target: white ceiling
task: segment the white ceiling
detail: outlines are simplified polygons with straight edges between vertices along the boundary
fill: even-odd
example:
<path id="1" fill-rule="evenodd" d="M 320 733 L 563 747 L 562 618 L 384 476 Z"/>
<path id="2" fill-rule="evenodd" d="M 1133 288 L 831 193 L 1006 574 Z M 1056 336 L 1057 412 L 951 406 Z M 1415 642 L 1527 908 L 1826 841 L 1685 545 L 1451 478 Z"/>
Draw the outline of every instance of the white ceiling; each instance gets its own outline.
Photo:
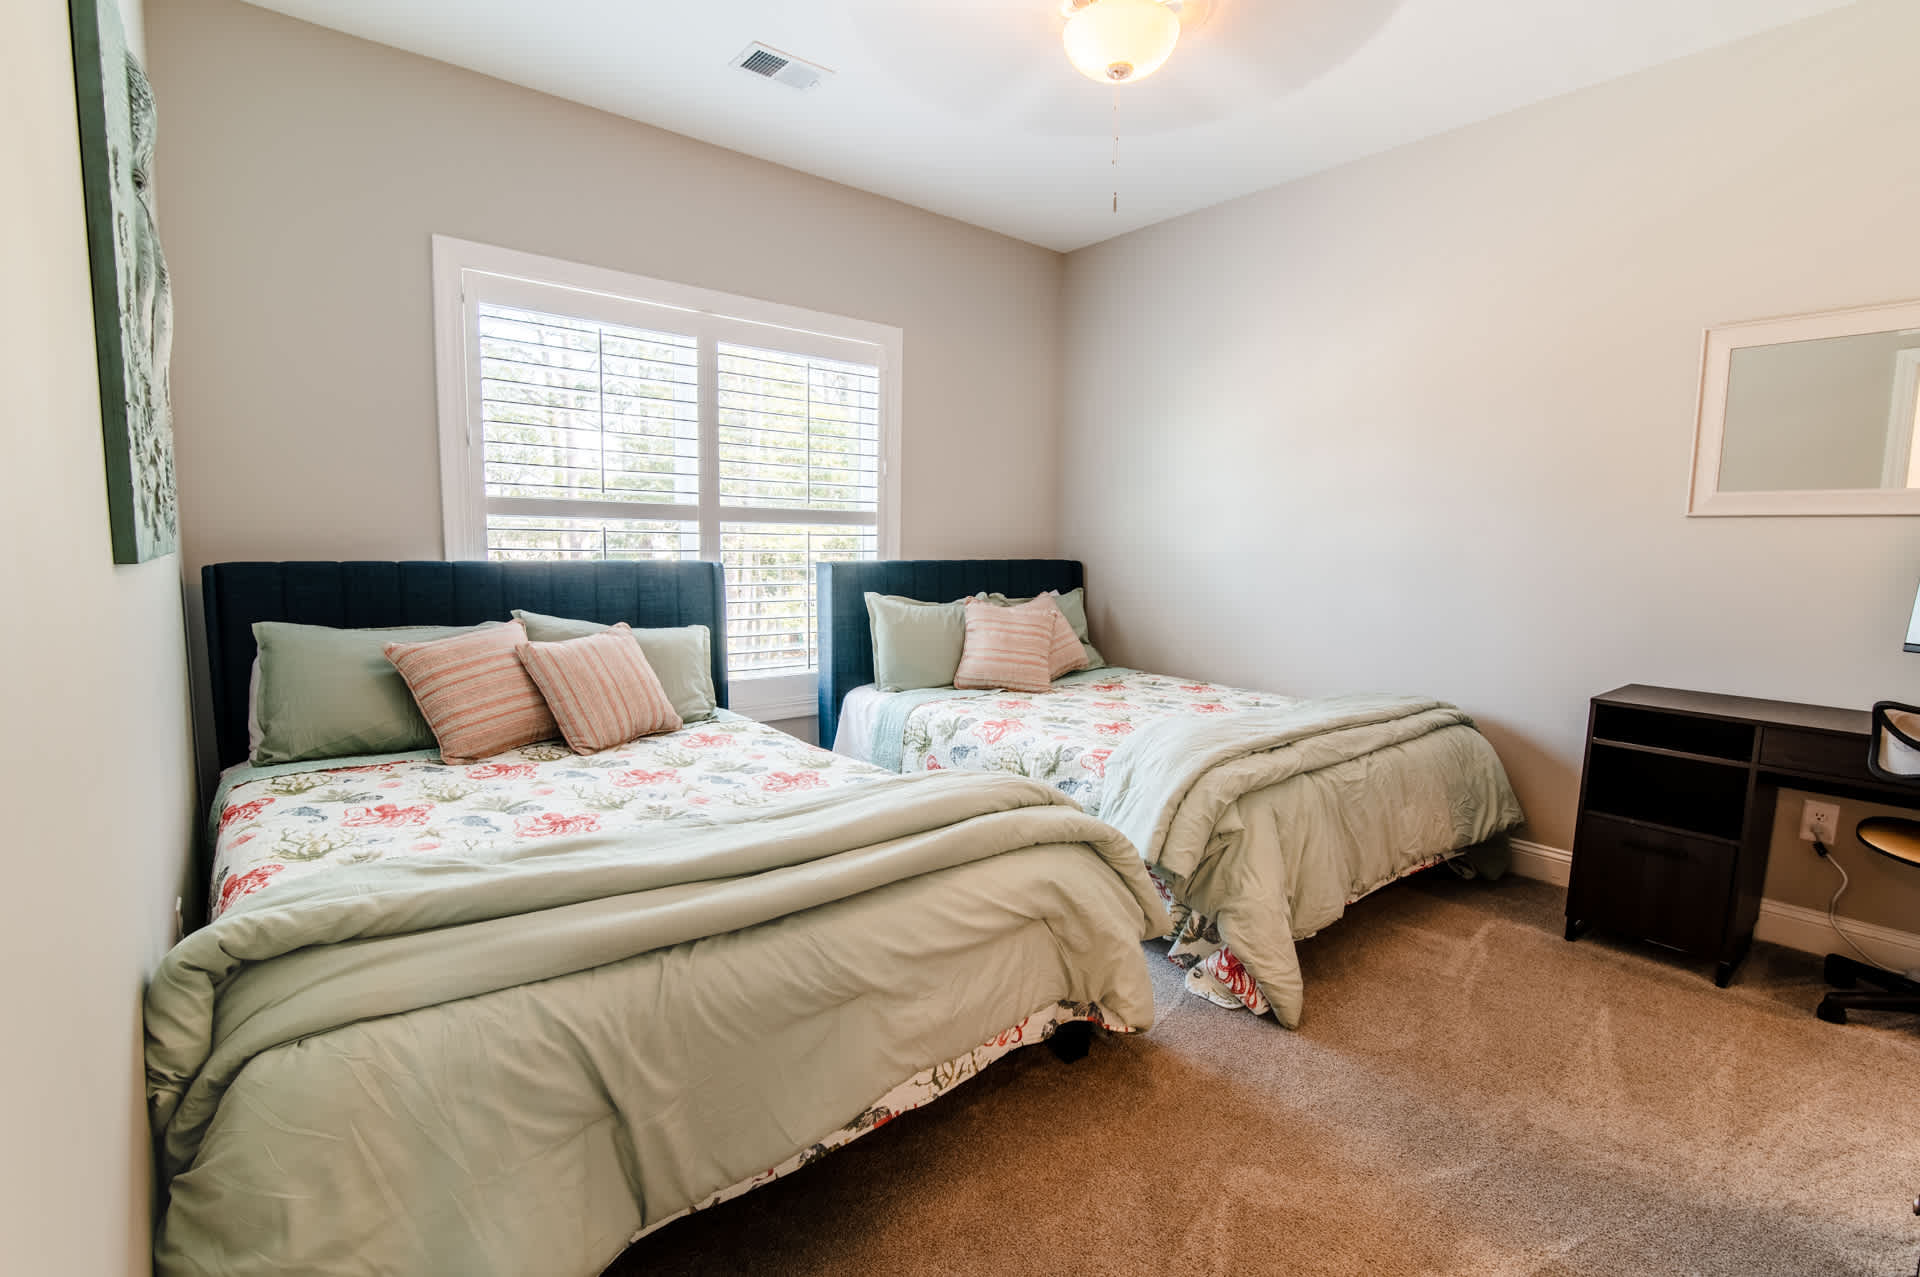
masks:
<path id="1" fill-rule="evenodd" d="M 1181 44 L 1159 74 L 1116 90 L 1085 80 L 1064 60 L 1059 0 L 351 0 L 255 0 L 270 9 L 632 118 L 1063 251 L 1847 4 L 1852 0 L 1186 0 Z M 835 76 L 804 95 L 728 65 L 755 40 L 832 68 Z M 1116 100 L 1120 140 L 1117 170 L 1110 140 Z"/>

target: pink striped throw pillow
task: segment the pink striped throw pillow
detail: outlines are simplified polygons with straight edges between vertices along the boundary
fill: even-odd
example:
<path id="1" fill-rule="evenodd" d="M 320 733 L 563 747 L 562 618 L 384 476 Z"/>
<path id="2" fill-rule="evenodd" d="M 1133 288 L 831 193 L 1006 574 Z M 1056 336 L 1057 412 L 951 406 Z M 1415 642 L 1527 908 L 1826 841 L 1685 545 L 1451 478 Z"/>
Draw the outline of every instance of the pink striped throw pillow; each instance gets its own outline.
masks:
<path id="1" fill-rule="evenodd" d="M 1050 679 L 1057 679 L 1066 673 L 1089 667 L 1091 663 L 1075 629 L 1059 604 L 1060 596 L 1058 591 L 1051 591 L 1017 603 L 1008 602 L 1002 594 L 983 594 L 975 596 L 977 600 L 1003 607 L 1025 606 L 1040 603 L 1051 603 L 1060 619 L 1054 624 L 1048 662 Z"/>
<path id="2" fill-rule="evenodd" d="M 1050 592 L 1037 598 L 1036 602 L 1044 600 L 1052 604 L 1055 617 L 1049 654 L 1049 671 L 1051 679 L 1057 679 L 1066 673 L 1088 667 L 1086 652 L 1070 622 L 1058 605 L 1057 594 Z"/>
<path id="3" fill-rule="evenodd" d="M 542 693 L 568 744 L 578 753 L 589 753 L 619 745 L 643 736 L 680 729 L 684 723 L 626 622 L 596 634 L 561 642 L 520 644 L 517 656 Z"/>
<path id="4" fill-rule="evenodd" d="M 447 638 L 417 643 L 388 643 L 383 652 L 405 681 L 440 746 L 444 762 L 466 764 L 517 747 L 553 738 L 559 734 L 553 714 L 516 655 L 516 648 L 527 641 L 524 626 L 518 620 Z"/>
<path id="5" fill-rule="evenodd" d="M 1038 598 L 1017 606 L 1000 606 L 975 599 L 965 603 L 965 630 L 961 659 L 953 680 L 956 688 L 983 689 L 999 688 L 1032 693 L 1049 691 L 1054 635 L 1054 620 L 1062 615 L 1050 599 Z"/>

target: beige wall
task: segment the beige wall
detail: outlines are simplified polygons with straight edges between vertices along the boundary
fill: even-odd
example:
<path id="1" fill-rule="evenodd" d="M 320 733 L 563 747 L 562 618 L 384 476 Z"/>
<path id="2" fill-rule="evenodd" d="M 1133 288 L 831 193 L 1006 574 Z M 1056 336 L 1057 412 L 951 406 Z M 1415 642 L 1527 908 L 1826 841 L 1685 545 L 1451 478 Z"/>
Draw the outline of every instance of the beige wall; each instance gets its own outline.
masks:
<path id="1" fill-rule="evenodd" d="M 1899 651 L 1920 565 L 1920 521 L 1899 518 L 1687 519 L 1684 514 L 1703 329 L 1717 323 L 1920 296 L 1913 213 L 1920 207 L 1920 78 L 1912 74 L 1920 11 L 1910 0 L 1869 0 L 1822 18 L 1582 92 L 1083 250 L 1069 257 L 1061 551 L 1087 559 L 1097 640 L 1118 660 L 1310 694 L 1369 688 L 1430 692 L 1469 707 L 1502 753 L 1530 814 L 1533 839 L 1569 845 L 1588 696 L 1636 680 L 1860 707 L 1883 695 L 1920 700 L 1920 661 Z M 1847 912 L 1912 928 L 1920 886 L 1865 878 Z M 1776 889 L 1797 905 L 1823 906 L 1819 877 L 1775 866 Z"/>
<path id="2" fill-rule="evenodd" d="M 1042 553 L 1052 548 L 1062 259 L 1056 254 L 781 167 L 228 0 L 172 0 L 149 15 L 154 83 L 164 122 L 158 161 L 179 312 L 175 382 L 188 566 L 235 557 L 437 557 L 441 554 L 429 237 L 436 232 L 899 326 L 905 333 L 902 553 L 913 555 Z"/>
<path id="3" fill-rule="evenodd" d="M 906 556 L 1047 554 L 1053 549 L 1063 261 L 1057 254 L 798 172 L 229 0 L 172 0 L 149 15 L 152 73 L 162 120 L 157 167 L 178 311 L 174 371 L 184 543 L 198 660 L 197 572 L 203 563 L 238 558 L 439 558 L 442 554 L 429 236 L 440 233 L 897 326 L 904 330 L 901 552 Z"/>
<path id="4" fill-rule="evenodd" d="M 0 897 L 0 1023 L 0 1093 L 11 1098 L 0 1178 L 0 1268 L 9 1273 L 149 1273 L 150 1174 L 141 1061 L 140 1001 L 145 980 L 173 938 L 173 903 L 186 881 L 193 819 L 178 560 L 121 568 L 111 564 L 66 5 L 43 0 L 10 11 L 0 57 L 0 261 L 10 303 L 0 310 L 0 341 L 11 371 L 0 383 L 0 427 L 7 461 L 0 469 L 0 525 L 6 544 L 0 587 L 20 618 L 0 639 L 5 668 L 0 766 L 8 826 L 0 851 L 7 887 Z"/>

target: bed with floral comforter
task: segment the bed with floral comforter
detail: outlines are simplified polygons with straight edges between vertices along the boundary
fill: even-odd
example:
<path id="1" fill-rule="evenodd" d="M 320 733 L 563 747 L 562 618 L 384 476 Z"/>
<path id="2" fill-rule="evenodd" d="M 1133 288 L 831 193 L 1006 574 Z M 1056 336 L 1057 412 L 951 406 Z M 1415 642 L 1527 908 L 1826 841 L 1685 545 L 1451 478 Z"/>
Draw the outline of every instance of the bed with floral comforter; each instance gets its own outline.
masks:
<path id="1" fill-rule="evenodd" d="M 1336 920 L 1350 903 L 1388 883 L 1473 848 L 1482 869 L 1504 863 L 1486 841 L 1521 822 L 1522 812 L 1495 752 L 1463 712 L 1434 700 L 1374 696 L 1306 700 L 1116 667 L 1065 676 L 1039 695 L 928 689 L 890 694 L 857 687 L 844 703 L 835 750 L 904 772 L 958 770 L 1016 774 L 1049 784 L 1121 830 L 1138 848 L 1172 906 L 1175 928 L 1170 954 L 1198 995 L 1298 1025 L 1305 999 L 1294 944 Z"/>
<path id="2" fill-rule="evenodd" d="M 434 750 L 373 760 L 235 768 L 225 776 L 217 801 L 210 914 L 216 918 L 242 896 L 335 867 L 397 857 L 460 854 L 506 838 L 516 842 L 671 825 L 694 827 L 770 811 L 838 789 L 872 783 L 888 773 L 820 749 L 745 717 L 725 713 L 672 733 L 639 739 L 600 753 L 580 756 L 556 741 L 530 745 L 466 766 L 445 765 Z"/>
<path id="3" fill-rule="evenodd" d="M 214 919 L 168 954 L 147 993 L 147 1079 L 165 1209 L 155 1248 L 158 1274 L 392 1271 L 596 1273 L 637 1236 L 797 1167 L 952 1088 L 999 1055 L 1079 1021 L 1128 1032 L 1152 1023 L 1152 991 L 1139 945 L 1168 921 L 1133 848 L 1052 789 L 1013 777 L 899 776 L 822 751 L 744 718 L 728 715 L 587 757 L 542 744 L 459 767 L 422 754 L 231 770 L 215 805 Z"/>

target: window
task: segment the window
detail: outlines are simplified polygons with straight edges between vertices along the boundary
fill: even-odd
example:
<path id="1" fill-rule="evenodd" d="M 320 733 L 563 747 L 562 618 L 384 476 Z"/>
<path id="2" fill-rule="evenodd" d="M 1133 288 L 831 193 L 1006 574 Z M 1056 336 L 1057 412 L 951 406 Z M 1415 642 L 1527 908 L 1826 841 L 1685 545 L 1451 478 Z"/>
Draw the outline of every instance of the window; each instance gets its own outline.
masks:
<path id="1" fill-rule="evenodd" d="M 727 590 L 727 658 L 736 709 L 768 719 L 811 715 L 816 684 L 814 565 L 820 561 L 876 558 L 894 552 L 896 492 L 887 464 L 896 430 L 901 336 L 892 328 L 436 237 L 434 243 L 446 550 L 449 558 L 701 558 L 723 563 Z"/>

